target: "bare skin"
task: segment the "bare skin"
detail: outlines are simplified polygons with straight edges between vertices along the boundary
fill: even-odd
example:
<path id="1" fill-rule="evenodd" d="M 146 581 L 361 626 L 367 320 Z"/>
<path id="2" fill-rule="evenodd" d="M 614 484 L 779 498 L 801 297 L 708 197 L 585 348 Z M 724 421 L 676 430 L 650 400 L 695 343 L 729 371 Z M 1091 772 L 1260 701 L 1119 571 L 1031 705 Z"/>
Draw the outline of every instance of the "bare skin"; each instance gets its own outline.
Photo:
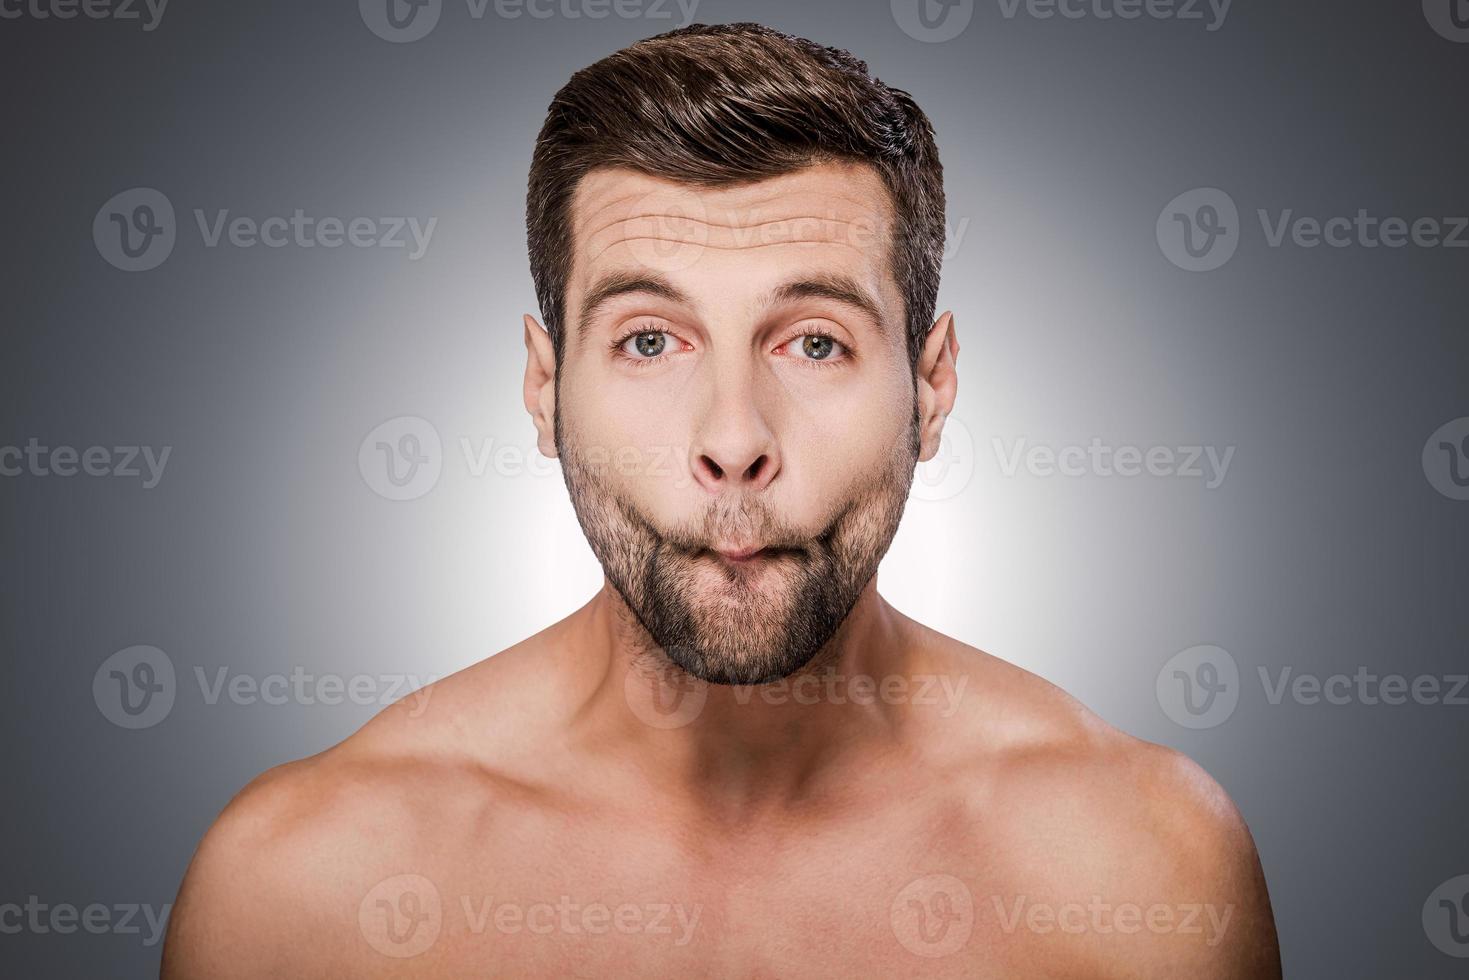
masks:
<path id="1" fill-rule="evenodd" d="M 869 171 L 827 164 L 758 185 L 697 191 L 697 221 L 652 221 L 688 190 L 637 174 L 593 173 L 578 191 L 567 323 L 577 321 L 590 290 L 610 273 L 657 272 L 678 295 L 626 292 L 603 305 L 557 366 L 546 331 L 528 317 L 525 399 L 547 454 L 631 446 L 640 460 L 678 446 L 682 478 L 646 466 L 611 472 L 577 504 L 581 519 L 620 520 L 602 491 L 624 498 L 648 526 L 703 542 L 706 551 L 663 550 L 696 646 L 688 672 L 669 662 L 613 578 L 566 620 L 389 708 L 340 746 L 261 775 L 230 804 L 200 846 L 173 912 L 163 967 L 165 977 L 388 976 L 1279 977 L 1279 956 L 1265 882 L 1247 828 L 1221 788 L 1183 755 L 1118 733 L 1048 682 L 904 617 L 879 595 L 875 573 L 864 578 L 849 613 L 806 666 L 767 684 L 704 683 L 697 674 L 759 664 L 801 618 L 800 559 L 722 555 L 775 530 L 809 561 L 818 529 L 837 525 L 835 552 L 862 569 L 866 542 L 889 524 L 883 493 L 858 495 L 900 450 L 917 405 L 916 458 L 932 457 L 956 391 L 957 333 L 947 313 L 929 331 L 914 375 L 902 344 L 902 300 L 880 249 L 856 246 L 853 229 L 886 220 L 886 193 Z M 633 319 L 670 335 L 656 364 L 630 367 L 609 346 Z M 857 285 L 870 301 L 864 311 L 832 295 L 775 296 L 792 271 Z M 790 327 L 832 336 L 851 357 L 838 368 L 795 363 Z M 557 370 L 567 438 L 555 437 Z"/>

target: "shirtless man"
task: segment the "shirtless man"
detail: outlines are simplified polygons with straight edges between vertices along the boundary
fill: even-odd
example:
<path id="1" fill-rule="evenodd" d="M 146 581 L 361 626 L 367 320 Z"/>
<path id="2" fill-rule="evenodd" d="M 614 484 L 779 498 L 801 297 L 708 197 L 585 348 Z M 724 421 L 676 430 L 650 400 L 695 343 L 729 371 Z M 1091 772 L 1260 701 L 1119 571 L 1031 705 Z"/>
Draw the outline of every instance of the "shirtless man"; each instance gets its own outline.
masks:
<path id="1" fill-rule="evenodd" d="M 634 45 L 575 75 L 554 101 L 532 161 L 528 215 L 531 261 L 545 326 L 526 316 L 524 398 L 546 456 L 559 457 L 579 521 L 606 574 L 602 590 L 562 622 L 387 709 L 342 745 L 259 776 L 228 807 L 198 848 L 173 914 L 162 970 L 167 977 L 564 977 L 1278 977 L 1279 954 L 1263 875 L 1248 830 L 1222 789 L 1181 754 L 1118 733 L 1047 682 L 901 615 L 876 592 L 876 569 L 897 528 L 916 462 L 933 457 L 957 390 L 954 316 L 933 317 L 943 239 L 943 178 L 928 120 L 908 96 L 873 79 L 852 56 L 750 25 L 690 28 Z"/>

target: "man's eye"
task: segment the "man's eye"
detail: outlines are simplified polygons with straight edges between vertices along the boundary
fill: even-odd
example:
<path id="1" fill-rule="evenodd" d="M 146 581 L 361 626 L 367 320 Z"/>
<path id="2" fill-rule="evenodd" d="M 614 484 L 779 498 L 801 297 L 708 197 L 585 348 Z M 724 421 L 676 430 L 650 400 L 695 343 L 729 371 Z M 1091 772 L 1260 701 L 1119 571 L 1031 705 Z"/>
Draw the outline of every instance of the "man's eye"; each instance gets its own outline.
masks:
<path id="1" fill-rule="evenodd" d="M 832 337 L 821 334 L 808 334 L 793 339 L 786 345 L 789 352 L 796 357 L 814 361 L 837 360 L 846 349 Z"/>
<path id="2" fill-rule="evenodd" d="M 649 359 L 662 355 L 669 346 L 671 335 L 661 331 L 644 331 L 629 336 L 621 345 L 622 351 L 632 358 Z"/>

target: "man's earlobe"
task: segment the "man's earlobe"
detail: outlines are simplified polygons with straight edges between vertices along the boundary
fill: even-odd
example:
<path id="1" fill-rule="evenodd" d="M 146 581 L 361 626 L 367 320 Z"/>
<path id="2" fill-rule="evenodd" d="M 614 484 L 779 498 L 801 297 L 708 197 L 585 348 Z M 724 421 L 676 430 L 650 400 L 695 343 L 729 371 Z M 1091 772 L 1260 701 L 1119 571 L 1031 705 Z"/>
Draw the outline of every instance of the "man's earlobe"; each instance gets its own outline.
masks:
<path id="1" fill-rule="evenodd" d="M 916 383 L 920 424 L 920 461 L 927 461 L 935 456 L 939 447 L 944 422 L 952 410 L 957 392 L 956 360 L 959 348 L 953 312 L 944 312 L 930 329 L 920 354 L 916 375 Z"/>
<path id="2" fill-rule="evenodd" d="M 524 318 L 524 337 L 527 350 L 527 359 L 523 394 L 525 406 L 532 418 L 538 433 L 537 443 L 540 452 L 548 458 L 557 458 L 554 433 L 556 364 L 553 345 L 548 333 L 535 318 L 528 314 Z"/>

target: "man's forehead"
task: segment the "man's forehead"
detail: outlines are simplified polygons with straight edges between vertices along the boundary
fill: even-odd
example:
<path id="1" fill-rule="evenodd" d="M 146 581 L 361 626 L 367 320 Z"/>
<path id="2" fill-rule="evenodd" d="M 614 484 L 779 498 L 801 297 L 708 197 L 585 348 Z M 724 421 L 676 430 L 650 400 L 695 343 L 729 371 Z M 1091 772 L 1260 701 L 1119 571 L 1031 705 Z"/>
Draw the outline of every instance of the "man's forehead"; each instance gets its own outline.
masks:
<path id="1" fill-rule="evenodd" d="M 890 251 L 893 208 L 888 190 L 876 171 L 866 164 L 827 163 L 756 182 L 713 187 L 677 182 L 623 169 L 594 170 L 579 183 L 572 201 L 573 279 L 584 285 L 605 265 L 644 265 L 659 272 L 678 272 L 709 256 L 776 254 L 786 257 L 820 248 L 835 261 L 855 266 L 885 264 Z"/>

